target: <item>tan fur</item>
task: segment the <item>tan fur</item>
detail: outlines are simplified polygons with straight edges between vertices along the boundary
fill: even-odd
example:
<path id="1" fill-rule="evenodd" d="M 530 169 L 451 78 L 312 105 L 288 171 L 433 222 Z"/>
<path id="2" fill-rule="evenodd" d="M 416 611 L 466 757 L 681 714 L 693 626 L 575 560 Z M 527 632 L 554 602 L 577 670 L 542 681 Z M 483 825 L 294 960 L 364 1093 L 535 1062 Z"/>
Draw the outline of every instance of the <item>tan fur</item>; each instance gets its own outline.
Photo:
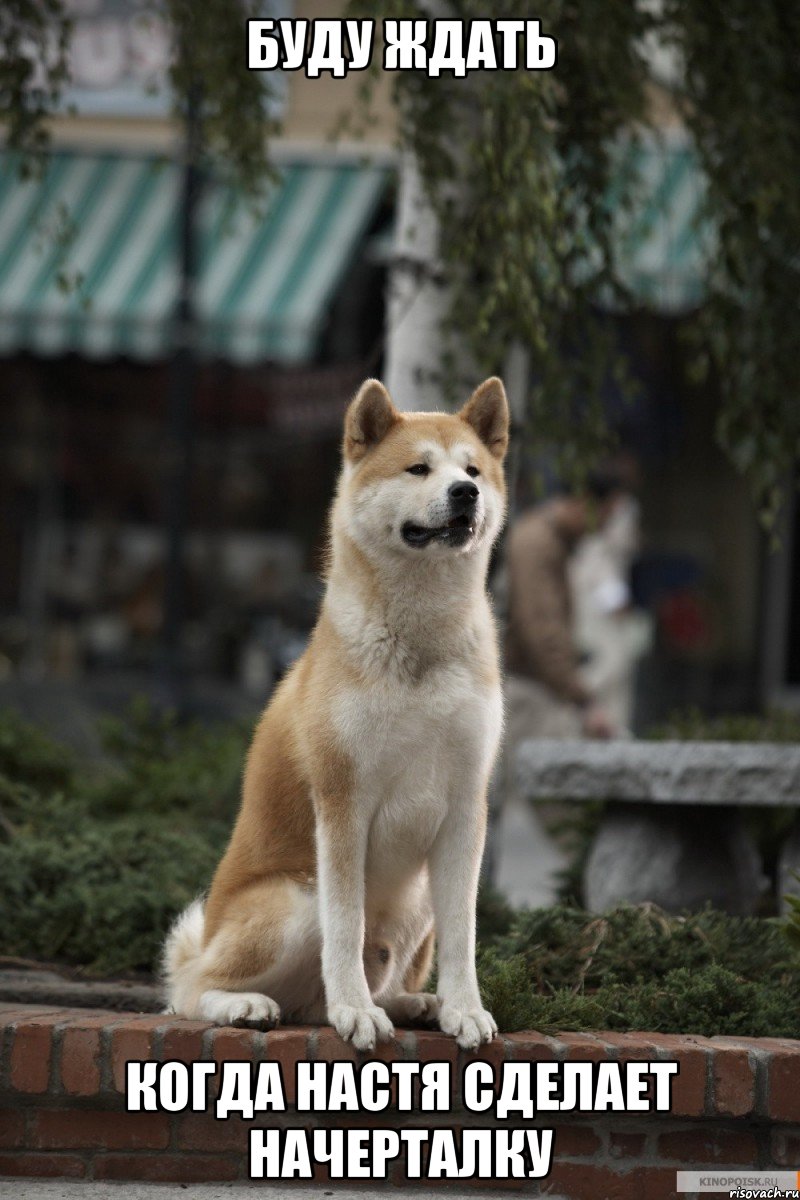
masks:
<path id="1" fill-rule="evenodd" d="M 321 935 L 317 924 L 318 856 L 323 846 L 327 871 L 346 895 L 359 893 L 352 876 L 354 845 L 366 846 L 362 946 L 364 971 L 372 996 L 384 989 L 420 994 L 431 967 L 434 943 L 424 852 L 391 882 L 392 859 L 374 872 L 369 864 L 402 815 L 390 808 L 365 818 L 360 790 L 370 753 L 402 728 L 394 716 L 384 729 L 382 694 L 390 713 L 394 695 L 436 685 L 436 678 L 464 679 L 494 698 L 499 692 L 499 670 L 495 636 L 485 599 L 483 578 L 505 498 L 502 462 L 507 440 L 507 410 L 501 384 L 493 379 L 478 390 L 460 415 L 398 413 L 376 380 L 365 384 L 346 417 L 343 446 L 344 468 L 331 515 L 327 598 L 306 652 L 281 683 L 256 728 L 246 763 L 241 808 L 229 845 L 215 875 L 203 912 L 197 910 L 167 944 L 165 962 L 173 1006 L 188 1016 L 211 1015 L 211 1019 L 267 1019 L 256 1001 L 267 990 L 286 1013 L 317 1020 L 325 1014 L 321 980 L 301 958 L 319 956 Z M 406 473 L 429 443 L 443 457 L 467 454 L 493 504 L 491 535 L 479 542 L 473 566 L 457 551 L 407 552 L 409 581 L 416 571 L 419 590 L 405 595 L 406 572 L 387 571 L 384 558 L 359 531 L 360 510 L 375 525 L 371 496 L 387 485 L 413 497 L 416 484 Z M 465 852 L 479 860 L 483 839 L 487 767 L 480 768 L 475 786 L 480 792 Z M 422 994 L 393 1001 L 395 1017 L 435 1009 L 435 999 Z M 355 697 L 375 706 L 374 724 L 351 736 L 349 721 L 361 720 Z M 369 1045 L 369 1030 L 355 1008 L 353 1041 Z M 217 996 L 244 992 L 250 999 L 233 1009 Z M 398 743 L 399 767 L 407 760 Z"/>
<path id="2" fill-rule="evenodd" d="M 423 991 L 432 969 L 435 946 L 435 932 L 431 929 L 417 949 L 403 981 L 406 993 L 415 993 Z"/>

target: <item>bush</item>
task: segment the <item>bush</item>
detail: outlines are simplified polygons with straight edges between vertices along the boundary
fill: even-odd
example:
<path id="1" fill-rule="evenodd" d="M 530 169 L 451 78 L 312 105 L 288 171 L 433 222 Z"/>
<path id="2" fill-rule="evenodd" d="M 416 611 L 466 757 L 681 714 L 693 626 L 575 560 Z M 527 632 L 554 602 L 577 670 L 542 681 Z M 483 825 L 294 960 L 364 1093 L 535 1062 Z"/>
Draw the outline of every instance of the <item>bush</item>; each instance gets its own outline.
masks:
<path id="1" fill-rule="evenodd" d="M 245 728 L 182 726 L 139 703 L 124 720 L 103 723 L 106 763 L 90 765 L 75 763 L 66 751 L 10 713 L 0 716 L 0 952 L 68 963 L 90 973 L 150 972 L 157 962 L 164 934 L 173 917 L 207 885 L 223 850 L 233 817 L 247 737 Z M 625 907 L 598 917 L 571 905 L 517 913 L 489 889 L 482 889 L 479 905 L 479 976 L 484 997 L 502 1029 L 642 1029 L 707 1034 L 800 1036 L 800 959 L 785 932 L 796 932 L 798 916 L 788 926 L 775 919 L 733 918 L 711 910 L 683 917 L 669 917 L 651 906 Z"/>
<path id="2" fill-rule="evenodd" d="M 8 844 L 0 844 L 0 919 L 3 923 L 3 953 L 35 956 L 85 967 L 88 973 L 112 973 L 151 970 L 157 961 L 161 941 L 171 919 L 208 883 L 225 843 L 225 826 L 218 826 L 218 840 L 215 845 L 209 831 L 193 832 L 187 829 L 170 829 L 162 822 L 154 827 L 137 818 L 112 819 L 102 823 L 93 822 L 81 808 L 64 804 L 54 822 L 48 822 Z"/>
<path id="3" fill-rule="evenodd" d="M 514 914 L 506 928 L 484 938 L 479 965 L 483 996 L 503 1029 L 535 1028 L 545 1032 L 560 1029 L 644 1029 L 655 1032 L 800 1037 L 800 960 L 791 951 L 784 924 L 776 919 L 736 918 L 710 909 L 682 917 L 671 917 L 652 906 L 626 906 L 600 916 L 563 906 Z"/>
<path id="4" fill-rule="evenodd" d="M 242 767 L 250 731 L 244 724 L 204 726 L 195 722 L 179 723 L 174 715 L 158 713 L 145 700 L 136 700 L 124 718 L 106 718 L 99 723 L 103 745 L 110 759 L 110 766 L 94 780 L 90 790 L 91 808 L 98 813 L 148 812 L 174 818 L 182 815 L 229 820 L 236 811 Z"/>
<path id="5" fill-rule="evenodd" d="M 709 717 L 695 707 L 682 711 L 674 712 L 664 723 L 653 728 L 646 735 L 649 739 L 658 740 L 795 743 L 800 742 L 800 714 L 784 710 L 771 710 L 764 714 L 727 714 Z"/>
<path id="6" fill-rule="evenodd" d="M 12 714 L 0 713 L 0 952 L 12 955 L 31 955 L 82 967 L 89 973 L 150 972 L 157 962 L 161 943 L 170 921 L 193 897 L 206 888 L 226 844 L 235 808 L 247 734 L 244 728 L 185 726 L 152 711 L 144 702 L 137 702 L 125 719 L 103 722 L 102 733 L 107 762 L 78 768 L 66 751 Z"/>
<path id="7" fill-rule="evenodd" d="M 71 781 L 75 764 L 71 753 L 33 725 L 25 721 L 11 709 L 0 710 L 0 777 L 27 783 L 33 787 L 66 787 Z"/>

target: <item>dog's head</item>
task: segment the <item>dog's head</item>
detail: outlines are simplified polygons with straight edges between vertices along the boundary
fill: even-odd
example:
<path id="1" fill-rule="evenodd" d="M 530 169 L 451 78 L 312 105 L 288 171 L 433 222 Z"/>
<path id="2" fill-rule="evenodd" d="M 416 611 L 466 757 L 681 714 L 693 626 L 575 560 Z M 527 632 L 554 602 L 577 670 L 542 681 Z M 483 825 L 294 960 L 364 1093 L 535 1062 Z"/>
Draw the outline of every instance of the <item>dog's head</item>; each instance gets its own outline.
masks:
<path id="1" fill-rule="evenodd" d="M 350 405 L 345 420 L 343 453 L 344 467 L 338 497 L 348 533 L 371 558 L 387 554 L 417 557 L 468 555 L 493 542 L 501 527 L 505 510 L 505 485 L 502 466 L 508 445 L 509 411 L 503 384 L 498 378 L 487 379 L 457 414 L 401 412 L 395 408 L 384 386 L 377 380 L 366 380 Z"/>

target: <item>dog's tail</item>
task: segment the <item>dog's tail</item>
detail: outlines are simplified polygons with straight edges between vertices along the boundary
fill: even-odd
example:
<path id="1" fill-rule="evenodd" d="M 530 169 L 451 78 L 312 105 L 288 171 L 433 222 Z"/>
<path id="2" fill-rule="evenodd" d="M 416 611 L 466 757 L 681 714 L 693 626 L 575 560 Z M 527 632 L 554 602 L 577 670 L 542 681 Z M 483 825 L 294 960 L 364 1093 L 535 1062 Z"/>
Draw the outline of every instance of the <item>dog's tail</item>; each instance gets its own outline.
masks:
<path id="1" fill-rule="evenodd" d="M 176 919 L 166 936 L 161 963 L 161 974 L 168 1010 L 186 1015 L 186 993 L 188 984 L 190 991 L 203 948 L 204 920 L 204 901 L 198 897 Z"/>

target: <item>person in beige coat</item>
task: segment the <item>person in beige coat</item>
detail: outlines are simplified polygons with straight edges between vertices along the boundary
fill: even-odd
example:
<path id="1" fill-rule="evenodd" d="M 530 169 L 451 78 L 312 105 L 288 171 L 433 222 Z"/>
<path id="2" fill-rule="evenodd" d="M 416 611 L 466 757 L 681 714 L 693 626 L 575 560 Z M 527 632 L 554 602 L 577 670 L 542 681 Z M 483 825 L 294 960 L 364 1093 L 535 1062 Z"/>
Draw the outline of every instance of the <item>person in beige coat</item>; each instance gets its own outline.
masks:
<path id="1" fill-rule="evenodd" d="M 486 873 L 514 905 L 535 906 L 555 901 L 557 872 L 564 866 L 564 853 L 548 832 L 539 814 L 526 804 L 515 782 L 515 758 L 519 743 L 528 738 L 612 737 L 617 729 L 582 677 L 575 637 L 570 561 L 583 536 L 606 523 L 623 486 L 611 473 L 592 478 L 588 495 L 561 494 L 523 513 L 511 527 L 506 546 L 505 728 L 503 750 L 493 788 L 491 836 Z"/>
<path id="2" fill-rule="evenodd" d="M 582 538 L 593 528 L 601 528 L 608 520 L 623 494 L 620 482 L 611 472 L 592 476 L 587 495 L 561 494 L 524 513 L 511 528 L 507 548 L 508 622 L 505 649 L 507 676 L 507 743 L 514 741 L 514 725 L 525 725 L 525 737 L 611 737 L 616 731 L 609 715 L 596 700 L 581 674 L 576 645 L 569 563 Z"/>

